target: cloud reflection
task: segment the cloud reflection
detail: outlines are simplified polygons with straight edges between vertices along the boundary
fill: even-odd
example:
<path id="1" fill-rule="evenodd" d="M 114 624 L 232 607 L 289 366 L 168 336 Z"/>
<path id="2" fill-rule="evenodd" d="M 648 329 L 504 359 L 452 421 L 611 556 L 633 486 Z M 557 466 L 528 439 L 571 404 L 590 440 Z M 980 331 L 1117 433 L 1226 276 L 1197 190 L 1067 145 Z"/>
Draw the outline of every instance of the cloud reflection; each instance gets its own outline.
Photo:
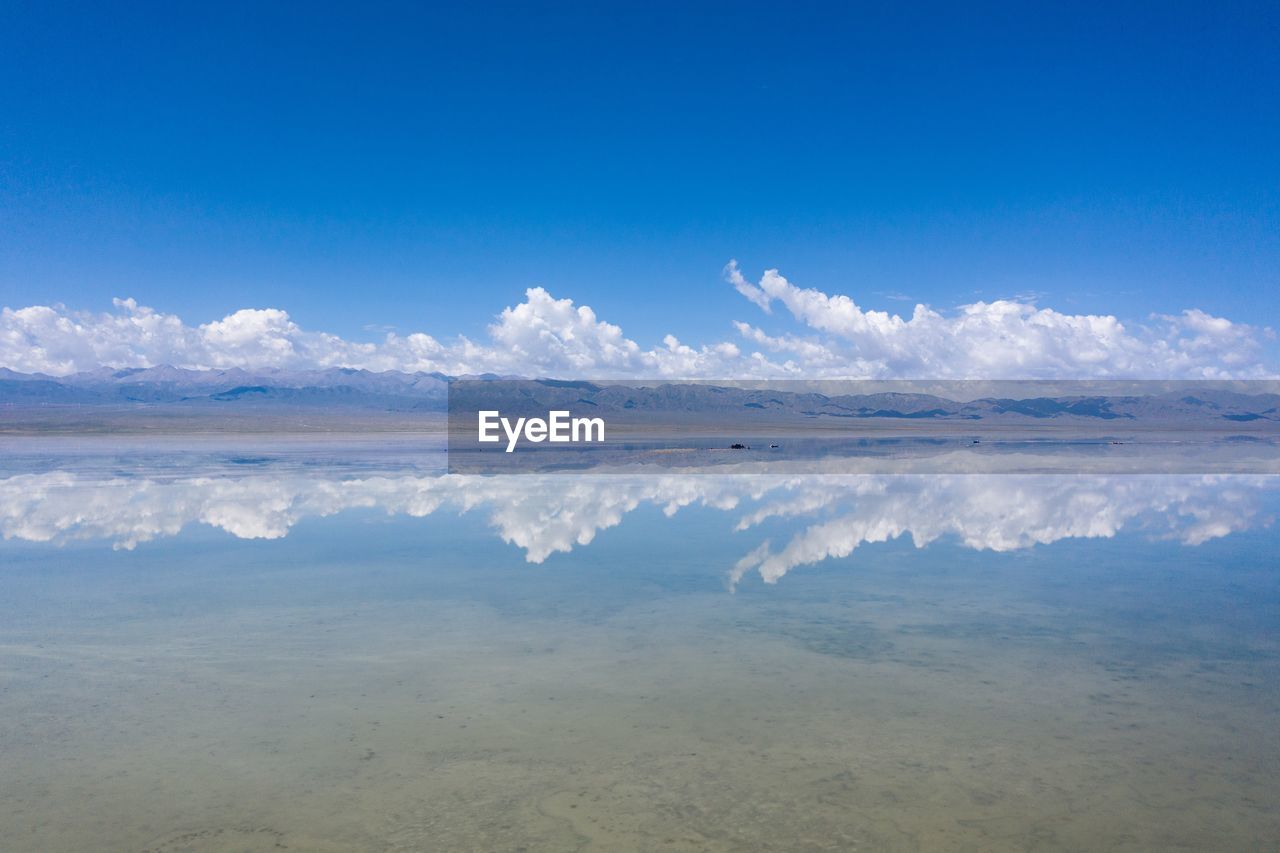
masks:
<path id="1" fill-rule="evenodd" d="M 440 512 L 483 513 L 499 538 L 521 549 L 531 564 L 591 543 L 600 531 L 616 526 L 637 509 L 654 506 L 669 518 L 693 504 L 726 514 L 726 530 L 742 537 L 744 556 L 727 570 L 730 588 L 752 573 L 774 584 L 794 568 L 852 554 L 859 546 L 909 536 L 918 548 L 948 537 L 968 548 L 1005 552 L 1073 538 L 1109 538 L 1127 528 L 1192 546 L 1272 521 L 1263 498 L 1279 478 L 1263 475 L 1097 475 L 971 474 L 933 475 L 688 473 L 663 469 L 587 476 L 545 475 L 492 476 L 389 474 L 352 477 L 312 472 L 258 472 L 242 476 L 100 476 L 64 471 L 19 474 L 0 480 L 0 534 L 6 539 L 59 544 L 75 540 L 105 540 L 122 549 L 176 534 L 193 523 L 207 525 L 244 539 L 279 539 L 304 519 L 325 517 L 356 508 L 374 508 L 396 516 L 426 517 Z"/>

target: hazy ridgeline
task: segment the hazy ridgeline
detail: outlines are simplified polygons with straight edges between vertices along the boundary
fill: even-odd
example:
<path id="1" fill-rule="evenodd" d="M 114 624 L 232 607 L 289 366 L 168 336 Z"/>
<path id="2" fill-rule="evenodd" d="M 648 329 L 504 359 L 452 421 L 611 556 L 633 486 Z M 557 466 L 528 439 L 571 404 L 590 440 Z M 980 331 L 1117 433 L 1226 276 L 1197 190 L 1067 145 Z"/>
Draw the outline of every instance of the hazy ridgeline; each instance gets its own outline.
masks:
<path id="1" fill-rule="evenodd" d="M 544 416 L 553 408 L 591 417 L 606 416 L 615 430 L 680 431 L 800 430 L 844 433 L 870 431 L 944 432 L 969 429 L 1064 429 L 1116 431 L 1183 429 L 1244 433 L 1275 432 L 1280 426 L 1280 384 L 1269 381 L 780 381 L 747 383 L 658 380 L 615 382 L 453 378 L 435 374 L 336 369 L 303 371 L 188 370 L 162 367 L 148 369 L 104 370 L 58 377 L 0 371 L 0 408 L 6 416 L 1 429 L 11 433 L 98 431 L 299 431 L 308 432 L 440 430 L 446 412 L 459 419 L 459 428 L 474 429 L 474 411 L 491 408 L 513 416 Z"/>

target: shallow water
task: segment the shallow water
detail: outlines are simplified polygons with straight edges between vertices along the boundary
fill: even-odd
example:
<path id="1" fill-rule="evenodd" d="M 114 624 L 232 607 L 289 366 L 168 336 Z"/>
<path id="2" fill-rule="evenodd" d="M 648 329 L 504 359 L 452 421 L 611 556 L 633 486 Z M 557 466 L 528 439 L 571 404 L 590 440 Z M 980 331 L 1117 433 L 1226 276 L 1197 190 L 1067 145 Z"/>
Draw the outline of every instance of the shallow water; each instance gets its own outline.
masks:
<path id="1" fill-rule="evenodd" d="M 1277 558 L 1278 477 L 1245 475 L 834 474 L 663 470 L 493 477 L 447 475 L 438 448 L 270 451 L 217 446 L 190 452 L 155 444 L 112 449 L 63 447 L 6 455 L 0 499 L 0 848 L 18 850 L 1272 850 L 1280 833 L 1280 573 Z"/>

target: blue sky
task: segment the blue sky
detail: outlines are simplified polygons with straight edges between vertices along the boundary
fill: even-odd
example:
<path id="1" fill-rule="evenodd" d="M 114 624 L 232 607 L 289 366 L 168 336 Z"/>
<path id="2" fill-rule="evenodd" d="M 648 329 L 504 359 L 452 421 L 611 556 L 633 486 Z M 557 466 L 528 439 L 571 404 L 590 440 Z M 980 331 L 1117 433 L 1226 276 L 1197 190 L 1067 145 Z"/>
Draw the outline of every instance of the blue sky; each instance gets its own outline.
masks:
<path id="1" fill-rule="evenodd" d="M 206 5 L 7 4 L 0 17 L 0 305 L 65 305 L 104 312 L 118 296 L 202 324 L 243 308 L 282 308 L 301 326 L 359 339 L 381 328 L 479 336 L 502 308 L 520 303 L 531 285 L 590 306 L 647 348 L 669 333 L 696 343 L 732 337 L 734 319 L 759 319 L 720 274 L 732 257 L 751 280 L 773 267 L 799 286 L 852 296 L 861 307 L 909 314 L 917 300 L 944 312 L 964 303 L 1019 295 L 1066 313 L 1110 313 L 1126 321 L 1189 308 L 1247 323 L 1276 326 L 1280 307 L 1280 12 L 1274 4 L 963 4 L 478 4 Z M 776 332 L 803 326 L 784 315 Z"/>

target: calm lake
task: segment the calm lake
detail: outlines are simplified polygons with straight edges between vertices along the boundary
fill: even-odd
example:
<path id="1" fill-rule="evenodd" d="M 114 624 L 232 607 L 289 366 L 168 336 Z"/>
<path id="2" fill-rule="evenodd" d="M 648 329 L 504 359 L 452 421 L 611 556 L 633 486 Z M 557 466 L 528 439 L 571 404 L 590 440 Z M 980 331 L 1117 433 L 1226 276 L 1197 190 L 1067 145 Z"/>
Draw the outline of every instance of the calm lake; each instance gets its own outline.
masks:
<path id="1" fill-rule="evenodd" d="M 783 850 L 1276 850 L 1280 821 L 1280 476 L 1254 473 L 1061 473 L 1061 467 L 861 473 L 856 465 L 663 467 L 489 476 L 450 474 L 440 443 L 239 446 L 225 442 L 9 441 L 0 463 L 0 848 L 14 851 L 148 850 Z"/>

